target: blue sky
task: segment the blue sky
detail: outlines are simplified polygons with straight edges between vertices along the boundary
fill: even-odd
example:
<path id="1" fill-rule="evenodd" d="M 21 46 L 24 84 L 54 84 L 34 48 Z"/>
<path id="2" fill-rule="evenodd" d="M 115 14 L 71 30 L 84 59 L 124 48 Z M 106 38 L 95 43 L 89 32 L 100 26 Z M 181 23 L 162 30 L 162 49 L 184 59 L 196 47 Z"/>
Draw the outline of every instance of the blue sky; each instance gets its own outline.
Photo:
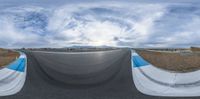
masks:
<path id="1" fill-rule="evenodd" d="M 31 0 L 0 0 L 0 47 L 12 48 L 21 47 L 63 47 L 75 45 L 92 46 L 101 46 L 103 45 L 112 46 L 144 47 L 179 47 L 200 46 L 200 32 L 199 28 L 200 24 L 200 9 L 198 0 L 189 1 L 187 0 L 177 0 L 173 2 L 174 0 L 153 0 L 150 2 L 149 0 L 111 1 L 100 1 L 89 0 L 85 1 L 61 0 L 58 3 L 53 0 L 34 0 L 34 2 Z"/>

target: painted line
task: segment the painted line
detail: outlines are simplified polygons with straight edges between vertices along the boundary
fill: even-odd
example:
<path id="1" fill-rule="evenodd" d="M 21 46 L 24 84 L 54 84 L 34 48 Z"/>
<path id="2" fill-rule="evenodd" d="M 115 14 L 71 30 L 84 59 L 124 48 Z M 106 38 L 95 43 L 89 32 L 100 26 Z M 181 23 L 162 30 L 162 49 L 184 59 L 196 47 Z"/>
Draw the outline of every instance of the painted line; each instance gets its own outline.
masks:
<path id="1" fill-rule="evenodd" d="M 132 60 L 134 64 L 134 67 L 137 67 L 146 66 L 150 64 L 146 61 L 140 56 L 132 56 Z"/>
<path id="2" fill-rule="evenodd" d="M 7 68 L 13 70 L 17 71 L 24 72 L 25 58 L 20 58 L 18 59 L 9 65 L 8 66 Z"/>

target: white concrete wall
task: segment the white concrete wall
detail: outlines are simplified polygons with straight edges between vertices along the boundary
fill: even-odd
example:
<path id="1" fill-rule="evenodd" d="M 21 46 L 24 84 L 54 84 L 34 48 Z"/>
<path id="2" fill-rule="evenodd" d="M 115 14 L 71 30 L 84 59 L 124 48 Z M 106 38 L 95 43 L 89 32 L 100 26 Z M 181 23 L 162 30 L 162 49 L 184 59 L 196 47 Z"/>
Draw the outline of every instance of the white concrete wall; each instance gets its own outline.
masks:
<path id="1" fill-rule="evenodd" d="M 0 96 L 4 96 L 11 95 L 15 94 L 21 90 L 25 82 L 26 77 L 27 65 L 26 67 L 27 63 L 27 59 L 25 54 L 21 53 L 20 57 L 18 58 L 21 59 L 25 59 L 24 67 L 24 71 L 20 71 L 8 68 L 9 67 L 6 67 L 0 70 Z"/>

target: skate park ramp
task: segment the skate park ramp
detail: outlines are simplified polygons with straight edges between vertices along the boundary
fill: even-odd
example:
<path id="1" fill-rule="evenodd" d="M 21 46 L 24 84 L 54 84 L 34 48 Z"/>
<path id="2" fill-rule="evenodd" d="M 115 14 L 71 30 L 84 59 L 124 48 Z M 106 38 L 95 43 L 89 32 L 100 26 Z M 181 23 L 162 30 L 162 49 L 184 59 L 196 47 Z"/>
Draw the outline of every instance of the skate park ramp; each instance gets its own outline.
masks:
<path id="1" fill-rule="evenodd" d="M 92 52 L 87 53 L 87 52 L 74 53 L 52 52 L 36 52 L 26 51 L 28 59 L 28 64 L 26 81 L 24 86 L 22 90 L 18 93 L 12 96 L 0 97 L 0 99 L 134 99 L 134 86 L 132 76 L 130 56 L 131 55 L 130 50 L 123 49 L 123 50 L 104 51 Z"/>
<path id="2" fill-rule="evenodd" d="M 27 74 L 25 83 L 21 91 L 15 94 L 10 96 L 0 97 L 0 99 L 183 99 L 182 97 L 180 98 L 174 97 L 170 97 L 151 96 L 144 94 L 137 90 L 135 85 L 133 82 L 132 70 L 131 65 L 131 51 L 128 49 L 124 49 L 120 51 L 115 50 L 111 51 L 99 52 L 102 53 L 106 53 L 106 54 L 92 53 L 94 54 L 87 57 L 92 56 L 93 59 L 95 55 L 100 55 L 102 58 L 105 54 L 107 56 L 106 60 L 110 60 L 107 55 L 110 55 L 114 58 L 120 57 L 120 59 L 113 59 L 120 62 L 116 66 L 117 68 L 121 67 L 115 72 L 110 73 L 109 72 L 110 76 L 100 80 L 95 81 L 95 77 L 101 78 L 99 71 L 106 74 L 105 69 L 106 68 L 110 67 L 106 65 L 94 70 L 89 69 L 89 71 L 81 71 L 80 73 L 77 71 L 74 73 L 63 71 L 66 76 L 67 74 L 68 79 L 72 79 L 73 83 L 70 81 L 60 80 L 60 78 L 54 78 L 57 76 L 50 76 L 53 74 L 49 74 L 51 69 L 44 70 L 48 65 L 46 66 L 47 63 L 43 63 L 41 58 L 50 58 L 50 56 L 57 56 L 56 59 L 54 60 L 58 60 L 59 55 L 56 55 L 61 53 L 57 53 L 41 52 L 25 51 L 27 58 Z M 184 99 L 199 99 L 199 97 L 189 97 Z M 88 53 L 77 53 L 84 56 Z M 56 69 L 56 74 L 61 75 Z M 81 74 L 87 75 L 85 77 L 79 75 Z M 82 82 L 80 82 L 76 79 L 81 79 Z M 73 60 L 77 62 L 78 65 L 79 60 Z M 88 76 L 91 72 L 93 76 Z M 105 63 L 105 60 L 99 63 Z M 116 64 L 112 62 L 108 64 Z M 70 57 L 74 56 L 71 53 Z M 81 62 L 85 67 L 84 62 Z M 61 58 L 59 58 L 65 60 L 67 59 Z M 73 66 L 71 65 L 65 65 L 68 66 Z M 94 81 L 89 79 L 94 79 Z M 80 66 L 76 66 L 76 68 L 78 67 Z M 96 63 L 89 63 L 94 64 Z M 91 61 L 89 62 L 95 62 Z M 108 53 L 113 53 L 109 54 Z M 43 61 L 46 62 L 48 61 Z M 65 62 L 68 63 L 70 62 Z M 85 66 L 88 67 L 90 66 Z"/>
<path id="3" fill-rule="evenodd" d="M 133 76 L 134 82 L 137 89 L 142 93 L 147 95 L 158 96 L 178 97 L 187 97 L 200 96 L 200 70 L 195 71 L 191 72 L 182 73 L 178 72 L 174 72 L 161 69 L 158 68 L 149 63 L 145 60 L 139 55 L 135 52 L 133 50 L 132 54 L 132 58 Z"/>

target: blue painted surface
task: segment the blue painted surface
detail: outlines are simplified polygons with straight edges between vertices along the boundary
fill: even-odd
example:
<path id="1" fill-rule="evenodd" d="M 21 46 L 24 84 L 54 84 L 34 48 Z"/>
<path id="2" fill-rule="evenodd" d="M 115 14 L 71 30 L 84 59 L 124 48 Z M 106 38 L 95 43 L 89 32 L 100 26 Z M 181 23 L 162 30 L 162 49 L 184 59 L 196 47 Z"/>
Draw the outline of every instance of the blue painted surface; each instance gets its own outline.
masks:
<path id="1" fill-rule="evenodd" d="M 8 66 L 7 68 L 10 69 L 21 72 L 24 72 L 25 66 L 25 61 L 26 63 L 25 58 L 20 58 L 18 59 L 9 65 Z"/>
<path id="2" fill-rule="evenodd" d="M 134 67 L 138 67 L 145 66 L 149 65 L 151 63 L 149 63 L 142 58 L 142 57 L 138 55 L 139 56 L 132 56 L 132 61 L 134 65 Z"/>

